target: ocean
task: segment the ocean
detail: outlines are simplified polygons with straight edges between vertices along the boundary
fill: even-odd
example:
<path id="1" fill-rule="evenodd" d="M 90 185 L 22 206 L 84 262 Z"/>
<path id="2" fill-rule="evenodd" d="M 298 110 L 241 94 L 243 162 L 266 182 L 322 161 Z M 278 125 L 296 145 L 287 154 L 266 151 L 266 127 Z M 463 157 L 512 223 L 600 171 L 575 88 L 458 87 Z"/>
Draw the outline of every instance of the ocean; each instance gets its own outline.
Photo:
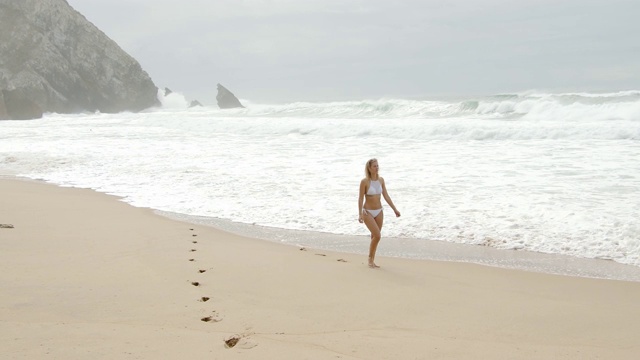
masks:
<path id="1" fill-rule="evenodd" d="M 545 93 L 533 92 L 466 98 L 420 99 L 384 99 L 322 103 L 258 104 L 244 100 L 245 109 L 220 110 L 216 106 L 187 108 L 187 101 L 177 92 L 162 98 L 163 107 L 139 113 L 100 114 L 46 114 L 43 119 L 28 121 L 0 121 L 0 174 L 40 180 L 63 186 L 88 188 L 118 196 L 134 206 L 153 208 L 163 215 L 291 245 L 366 254 L 368 247 L 368 230 L 358 222 L 358 188 L 367 159 L 377 158 L 390 195 L 402 215 L 396 219 L 388 206 L 377 256 L 460 261 L 573 275 L 640 281 L 640 90 L 605 93 Z"/>

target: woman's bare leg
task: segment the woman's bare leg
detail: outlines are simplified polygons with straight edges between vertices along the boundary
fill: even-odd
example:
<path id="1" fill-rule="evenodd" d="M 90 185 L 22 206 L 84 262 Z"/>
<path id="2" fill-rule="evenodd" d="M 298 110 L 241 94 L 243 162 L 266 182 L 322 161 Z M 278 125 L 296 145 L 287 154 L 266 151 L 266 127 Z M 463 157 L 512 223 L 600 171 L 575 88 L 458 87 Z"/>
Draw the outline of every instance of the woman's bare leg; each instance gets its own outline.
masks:
<path id="1" fill-rule="evenodd" d="M 374 261 L 378 243 L 379 243 L 381 237 L 380 230 L 378 223 L 374 217 L 367 213 L 363 219 L 367 227 L 371 233 L 371 240 L 369 252 L 368 263 L 369 267 L 374 268 L 378 268 Z"/>
<path id="2" fill-rule="evenodd" d="M 383 224 L 384 216 L 384 212 L 380 212 L 378 216 L 374 218 L 378 227 L 379 234 L 378 244 L 381 238 L 381 231 Z M 374 263 L 374 267 L 380 267 Z M 375 255 L 375 249 L 374 251 L 374 257 Z M 376 243 L 376 247 L 377 249 L 377 245 Z"/>

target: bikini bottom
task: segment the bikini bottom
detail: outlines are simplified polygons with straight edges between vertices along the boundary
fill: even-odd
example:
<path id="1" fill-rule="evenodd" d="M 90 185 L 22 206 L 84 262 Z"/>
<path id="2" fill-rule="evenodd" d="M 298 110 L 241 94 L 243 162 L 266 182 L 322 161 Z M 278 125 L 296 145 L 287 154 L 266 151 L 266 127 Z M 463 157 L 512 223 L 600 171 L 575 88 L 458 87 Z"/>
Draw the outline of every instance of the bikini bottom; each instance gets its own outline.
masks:
<path id="1" fill-rule="evenodd" d="M 375 218 L 381 213 L 383 209 L 381 208 L 379 209 L 374 209 L 376 210 L 368 209 L 363 209 L 363 214 L 365 214 L 365 216 L 368 212 L 373 218 Z"/>

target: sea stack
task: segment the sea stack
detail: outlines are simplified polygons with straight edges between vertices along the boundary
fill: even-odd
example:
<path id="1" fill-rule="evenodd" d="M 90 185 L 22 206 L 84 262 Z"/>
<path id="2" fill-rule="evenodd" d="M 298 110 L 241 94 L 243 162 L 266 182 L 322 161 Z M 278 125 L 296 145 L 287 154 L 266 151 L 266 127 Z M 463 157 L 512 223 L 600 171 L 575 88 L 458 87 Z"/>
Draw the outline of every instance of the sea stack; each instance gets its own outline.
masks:
<path id="1" fill-rule="evenodd" d="M 218 92 L 216 98 L 218 105 L 220 109 L 239 108 L 245 108 L 236 97 L 236 96 L 218 82 L 217 87 Z"/>
<path id="2" fill-rule="evenodd" d="M 64 0 L 0 0 L 0 92 L 0 118 L 21 119 L 40 117 L 43 112 L 69 113 L 98 111 L 108 113 L 127 111 L 138 111 L 159 105 L 157 95 L 158 89 L 139 63 Z"/>
<path id="3" fill-rule="evenodd" d="M 189 105 L 189 108 L 196 107 L 202 107 L 203 105 L 197 100 L 192 100 Z"/>

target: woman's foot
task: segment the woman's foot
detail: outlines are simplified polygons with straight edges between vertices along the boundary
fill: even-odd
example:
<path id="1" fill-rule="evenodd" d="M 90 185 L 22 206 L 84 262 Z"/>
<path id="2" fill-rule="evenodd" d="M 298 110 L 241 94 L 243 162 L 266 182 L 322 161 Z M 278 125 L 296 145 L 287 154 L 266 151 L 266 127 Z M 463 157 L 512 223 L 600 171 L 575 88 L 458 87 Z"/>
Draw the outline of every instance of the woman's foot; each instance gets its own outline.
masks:
<path id="1" fill-rule="evenodd" d="M 378 268 L 381 266 L 376 265 L 373 261 L 369 261 L 368 266 L 371 268 Z"/>

